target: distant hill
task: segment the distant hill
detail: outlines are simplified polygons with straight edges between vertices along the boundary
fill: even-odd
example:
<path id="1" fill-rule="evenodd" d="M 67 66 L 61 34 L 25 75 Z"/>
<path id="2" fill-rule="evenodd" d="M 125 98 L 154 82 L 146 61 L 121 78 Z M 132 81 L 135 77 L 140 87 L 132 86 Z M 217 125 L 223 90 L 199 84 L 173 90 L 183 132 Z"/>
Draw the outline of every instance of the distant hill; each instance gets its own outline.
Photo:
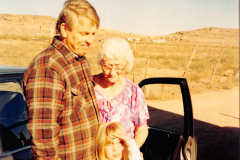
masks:
<path id="1" fill-rule="evenodd" d="M 234 45 L 238 45 L 239 39 L 239 29 L 217 28 L 210 27 L 196 30 L 178 32 L 167 35 L 157 36 L 149 36 L 136 34 L 132 33 L 128 33 L 116 31 L 111 29 L 101 28 L 98 30 L 95 40 L 102 40 L 106 39 L 110 37 L 117 36 L 127 39 L 131 41 L 137 41 L 140 39 L 141 42 L 159 43 L 168 42 L 196 43 L 206 43 L 221 44 Z M 0 35 L 7 34 L 23 35 L 27 35 L 33 38 L 39 36 L 50 36 L 52 32 L 55 34 L 55 24 L 57 19 L 49 16 L 27 15 L 2 14 L 1 14 L 0 15 Z"/>
<path id="2" fill-rule="evenodd" d="M 196 30 L 188 31 L 177 32 L 169 35 L 171 37 L 180 37 L 180 41 L 193 42 L 211 43 L 220 44 L 227 44 L 238 45 L 239 39 L 239 29 L 220 28 L 213 27 L 210 27 L 201 29 Z"/>
<path id="3" fill-rule="evenodd" d="M 55 29 L 56 18 L 55 18 L 48 16 L 27 15 L 22 15 L 6 14 L 0 14 L 0 34 L 9 34 L 24 35 L 28 35 L 33 37 L 36 36 L 44 35 L 48 35 L 50 36 L 52 28 L 53 29 Z"/>

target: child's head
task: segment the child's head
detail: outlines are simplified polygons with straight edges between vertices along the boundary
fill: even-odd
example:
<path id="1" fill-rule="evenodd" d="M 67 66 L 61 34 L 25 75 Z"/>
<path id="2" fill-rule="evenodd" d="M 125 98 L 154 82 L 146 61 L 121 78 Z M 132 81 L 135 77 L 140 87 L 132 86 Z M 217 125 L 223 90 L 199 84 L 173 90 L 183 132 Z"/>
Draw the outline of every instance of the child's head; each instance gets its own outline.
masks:
<path id="1" fill-rule="evenodd" d="M 122 143 L 120 139 L 114 137 L 114 135 L 126 135 L 125 129 L 123 127 L 119 122 L 108 122 L 100 125 L 97 135 L 96 140 L 96 153 L 98 160 L 111 160 L 116 159 L 121 160 L 122 158 L 122 154 L 124 147 L 123 141 Z"/>

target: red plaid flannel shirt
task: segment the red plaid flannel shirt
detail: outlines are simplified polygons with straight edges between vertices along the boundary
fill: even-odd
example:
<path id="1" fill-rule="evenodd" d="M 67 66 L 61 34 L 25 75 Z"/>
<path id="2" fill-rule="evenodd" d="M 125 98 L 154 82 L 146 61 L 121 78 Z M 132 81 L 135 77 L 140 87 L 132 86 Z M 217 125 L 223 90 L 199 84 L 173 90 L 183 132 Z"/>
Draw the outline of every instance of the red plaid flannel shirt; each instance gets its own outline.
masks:
<path id="1" fill-rule="evenodd" d="M 32 152 L 35 159 L 67 159 L 71 160 L 80 159 L 84 159 L 89 160 L 96 159 L 95 154 L 95 138 L 100 120 L 95 93 L 93 87 L 93 81 L 89 65 L 85 57 L 78 57 L 68 49 L 55 37 L 51 45 L 35 57 L 23 77 L 23 89 L 26 99 L 28 110 L 29 123 L 26 125 L 32 137 Z"/>

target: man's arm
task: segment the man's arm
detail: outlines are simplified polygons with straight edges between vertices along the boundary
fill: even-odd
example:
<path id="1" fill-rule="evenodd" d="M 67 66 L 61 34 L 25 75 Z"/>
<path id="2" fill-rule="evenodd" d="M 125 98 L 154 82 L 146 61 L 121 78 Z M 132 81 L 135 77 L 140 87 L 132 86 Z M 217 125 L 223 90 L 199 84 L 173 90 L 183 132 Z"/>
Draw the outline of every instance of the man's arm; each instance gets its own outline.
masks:
<path id="1" fill-rule="evenodd" d="M 26 99 L 28 109 L 28 113 L 29 123 L 26 125 L 32 137 L 32 152 L 35 159 L 59 159 L 58 153 L 59 151 L 58 144 L 59 146 L 59 141 L 58 137 L 59 131 L 59 126 L 58 122 L 59 114 L 59 107 L 62 107 L 62 102 L 64 90 L 64 84 L 59 75 L 55 72 L 49 68 L 41 68 L 37 69 L 33 69 L 31 70 L 25 85 L 24 87 L 25 89 L 24 91 Z"/>

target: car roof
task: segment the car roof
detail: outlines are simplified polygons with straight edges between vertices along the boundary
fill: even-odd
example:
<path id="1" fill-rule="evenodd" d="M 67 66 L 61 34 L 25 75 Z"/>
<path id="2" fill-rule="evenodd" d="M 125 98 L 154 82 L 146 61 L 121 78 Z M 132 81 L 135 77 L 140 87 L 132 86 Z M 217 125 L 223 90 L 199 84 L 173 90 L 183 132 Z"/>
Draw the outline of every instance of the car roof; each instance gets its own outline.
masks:
<path id="1" fill-rule="evenodd" d="M 0 74 L 8 74 L 19 73 L 23 73 L 28 69 L 25 67 L 11 66 L 4 65 L 0 65 Z"/>

